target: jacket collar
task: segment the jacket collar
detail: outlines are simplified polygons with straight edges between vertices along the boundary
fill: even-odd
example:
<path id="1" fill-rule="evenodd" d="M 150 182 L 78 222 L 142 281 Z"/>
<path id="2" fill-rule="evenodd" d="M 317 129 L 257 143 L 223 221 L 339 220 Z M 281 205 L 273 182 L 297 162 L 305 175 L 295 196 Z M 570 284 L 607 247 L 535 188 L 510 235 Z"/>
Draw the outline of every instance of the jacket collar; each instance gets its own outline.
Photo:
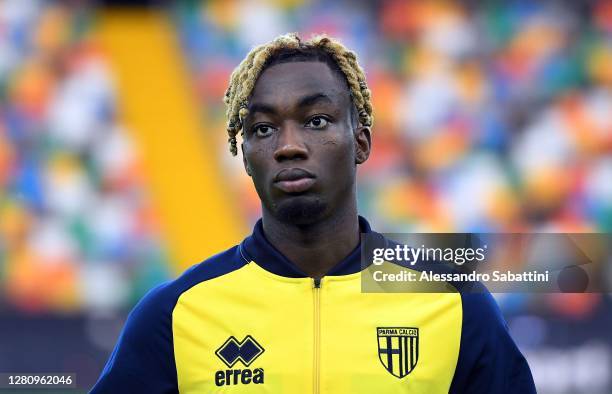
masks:
<path id="1" fill-rule="evenodd" d="M 252 234 L 248 237 L 244 239 L 240 246 L 241 252 L 246 259 L 254 262 L 266 270 L 278 275 L 297 278 L 307 277 L 309 276 L 305 273 L 271 244 L 266 238 L 263 230 L 262 219 L 258 219 Z M 348 275 L 361 271 L 361 241 L 354 250 L 347 256 L 330 269 L 326 276 Z M 359 224 L 361 233 L 374 233 L 366 219 L 359 215 Z"/>

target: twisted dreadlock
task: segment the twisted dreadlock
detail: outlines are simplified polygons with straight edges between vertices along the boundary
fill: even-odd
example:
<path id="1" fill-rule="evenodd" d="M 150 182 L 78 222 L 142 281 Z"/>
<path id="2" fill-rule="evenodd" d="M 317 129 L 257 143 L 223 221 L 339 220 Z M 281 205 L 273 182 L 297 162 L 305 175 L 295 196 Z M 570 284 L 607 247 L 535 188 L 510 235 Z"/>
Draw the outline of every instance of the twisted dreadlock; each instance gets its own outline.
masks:
<path id="1" fill-rule="evenodd" d="M 313 60 L 325 62 L 335 71 L 341 73 L 348 85 L 354 108 L 357 112 L 359 123 L 363 126 L 371 126 L 373 122 L 371 99 L 371 93 L 367 85 L 364 72 L 358 63 L 355 53 L 349 50 L 337 41 L 324 35 L 316 36 L 306 41 L 302 41 L 296 33 L 290 33 L 278 37 L 269 43 L 254 48 L 232 73 L 230 78 L 230 82 L 225 94 L 224 101 L 227 107 L 226 111 L 228 139 L 232 155 L 237 155 L 237 134 L 242 131 L 243 121 L 248 114 L 248 100 L 258 78 L 265 69 L 273 64 L 285 62 Z"/>

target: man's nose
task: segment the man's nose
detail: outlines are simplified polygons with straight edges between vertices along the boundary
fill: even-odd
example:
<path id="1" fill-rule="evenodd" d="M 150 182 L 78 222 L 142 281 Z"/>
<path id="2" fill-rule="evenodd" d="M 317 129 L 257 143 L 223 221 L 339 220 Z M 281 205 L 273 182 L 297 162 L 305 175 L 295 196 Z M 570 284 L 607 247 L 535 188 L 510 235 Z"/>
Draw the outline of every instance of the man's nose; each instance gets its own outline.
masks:
<path id="1" fill-rule="evenodd" d="M 279 161 L 299 159 L 306 159 L 308 156 L 308 151 L 303 138 L 303 131 L 296 125 L 285 125 L 280 131 L 277 143 L 277 147 L 274 153 L 275 160 Z"/>

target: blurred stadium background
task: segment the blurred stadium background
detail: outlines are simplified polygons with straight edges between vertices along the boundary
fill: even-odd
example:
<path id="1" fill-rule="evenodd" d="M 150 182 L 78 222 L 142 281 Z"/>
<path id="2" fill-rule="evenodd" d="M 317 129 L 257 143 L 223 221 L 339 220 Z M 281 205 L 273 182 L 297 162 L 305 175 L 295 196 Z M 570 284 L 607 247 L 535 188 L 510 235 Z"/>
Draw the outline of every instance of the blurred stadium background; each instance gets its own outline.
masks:
<path id="1" fill-rule="evenodd" d="M 229 74 L 252 46 L 289 31 L 333 34 L 358 53 L 373 92 L 375 117 L 373 157 L 360 170 L 359 207 L 380 232 L 492 232 L 515 231 L 610 232 L 612 228 L 612 1 L 547 2 L 339 1 L 277 0 L 178 2 L 156 7 L 117 8 L 79 1 L 5 0 L 0 3 L 0 372 L 76 372 L 80 389 L 93 385 L 114 345 L 128 311 L 148 289 L 245 236 L 259 215 L 258 199 L 238 159 L 230 156 L 226 143 L 222 98 Z M 513 335 L 530 362 L 540 393 L 612 393 L 612 304 L 609 294 L 497 294 Z"/>

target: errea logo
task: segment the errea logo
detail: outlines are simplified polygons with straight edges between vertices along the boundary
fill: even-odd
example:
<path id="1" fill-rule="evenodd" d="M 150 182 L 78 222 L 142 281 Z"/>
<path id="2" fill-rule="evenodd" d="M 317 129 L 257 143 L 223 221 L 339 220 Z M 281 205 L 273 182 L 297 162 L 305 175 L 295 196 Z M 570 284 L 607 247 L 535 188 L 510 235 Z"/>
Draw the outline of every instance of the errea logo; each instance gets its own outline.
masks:
<path id="1" fill-rule="evenodd" d="M 239 361 L 246 367 L 250 366 L 265 350 L 251 335 L 247 335 L 242 341 L 238 341 L 234 336 L 230 336 L 215 352 L 218 358 L 230 369 L 224 370 L 220 370 L 215 373 L 215 384 L 218 386 L 244 384 L 260 384 L 264 383 L 264 372 L 263 368 L 249 369 L 231 369 Z"/>

